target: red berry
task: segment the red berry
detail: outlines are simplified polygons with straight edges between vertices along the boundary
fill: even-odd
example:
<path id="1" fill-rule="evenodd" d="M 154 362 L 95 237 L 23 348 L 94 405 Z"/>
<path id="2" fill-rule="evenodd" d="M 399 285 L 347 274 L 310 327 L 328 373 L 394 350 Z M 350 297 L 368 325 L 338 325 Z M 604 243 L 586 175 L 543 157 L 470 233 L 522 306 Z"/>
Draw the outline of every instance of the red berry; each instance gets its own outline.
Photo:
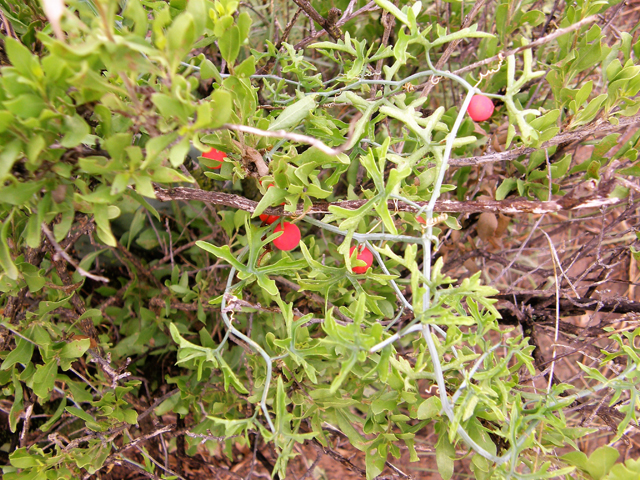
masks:
<path id="1" fill-rule="evenodd" d="M 483 95 L 475 95 L 471 100 L 467 110 L 472 120 L 476 122 L 481 122 L 486 120 L 490 118 L 494 111 L 494 105 L 492 101 L 487 97 Z"/>
<path id="2" fill-rule="evenodd" d="M 279 249 L 285 251 L 290 251 L 297 247 L 301 239 L 301 234 L 298 226 L 289 222 L 284 222 L 275 227 L 274 232 L 276 233 L 281 231 L 285 232 L 281 236 L 275 239 L 272 243 Z"/>
<path id="3" fill-rule="evenodd" d="M 270 225 L 277 221 L 280 217 L 275 215 L 273 215 L 261 214 L 259 217 L 263 223 Z"/>
<path id="4" fill-rule="evenodd" d="M 214 169 L 220 169 L 224 160 L 227 156 L 227 154 L 212 147 L 210 150 L 202 154 L 202 157 L 213 160 L 219 161 L 221 163 L 216 166 L 208 167 Z"/>
<path id="5" fill-rule="evenodd" d="M 419 216 L 415 218 L 417 219 L 416 220 L 421 224 L 426 225 L 426 221 L 423 216 Z"/>
<path id="6" fill-rule="evenodd" d="M 369 249 L 365 247 L 362 247 L 358 249 L 357 261 L 358 260 L 365 262 L 366 266 L 356 266 L 352 267 L 353 272 L 357 274 L 364 274 L 371 266 L 373 262 L 373 255 Z M 351 256 L 357 246 L 353 246 L 350 250 L 349 255 Z"/>

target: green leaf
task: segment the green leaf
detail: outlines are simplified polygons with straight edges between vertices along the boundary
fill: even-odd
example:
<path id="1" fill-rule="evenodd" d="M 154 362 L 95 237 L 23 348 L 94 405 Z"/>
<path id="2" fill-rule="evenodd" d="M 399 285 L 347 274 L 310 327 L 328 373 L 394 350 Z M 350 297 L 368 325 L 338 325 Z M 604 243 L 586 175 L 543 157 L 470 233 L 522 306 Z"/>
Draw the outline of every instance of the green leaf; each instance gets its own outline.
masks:
<path id="1" fill-rule="evenodd" d="M 218 39 L 218 44 L 220 51 L 220 53 L 230 66 L 234 65 L 240 49 L 240 31 L 238 27 L 234 25 L 225 31 L 223 36 Z"/>
<path id="2" fill-rule="evenodd" d="M 211 102 L 210 107 L 213 114 L 211 121 L 207 126 L 207 128 L 218 128 L 228 121 L 232 113 L 233 104 L 232 100 L 232 96 L 228 91 L 218 89 L 210 96 Z"/>
<path id="3" fill-rule="evenodd" d="M 596 145 L 594 146 L 592 154 L 590 158 L 600 160 L 604 157 L 606 153 L 618 144 L 618 138 L 622 135 L 619 133 L 614 133 L 608 135 L 602 139 L 598 141 Z"/>
<path id="4" fill-rule="evenodd" d="M 14 139 L 5 145 L 0 156 L 0 181 L 4 181 L 10 173 L 16 160 L 21 152 L 23 147 L 22 143 L 19 139 Z"/>
<path id="5" fill-rule="evenodd" d="M 16 450 L 10 455 L 9 459 L 12 466 L 16 468 L 26 469 L 40 466 L 45 465 L 45 458 L 40 455 L 33 455 L 28 452 L 26 448 L 23 447 Z"/>
<path id="6" fill-rule="evenodd" d="M 13 184 L 3 188 L 0 188 L 0 198 L 2 198 L 3 203 L 11 205 L 21 206 L 29 201 L 35 193 L 41 190 L 44 182 L 40 181 L 30 182 Z"/>
<path id="7" fill-rule="evenodd" d="M 306 96 L 284 109 L 270 124 L 268 130 L 272 131 L 279 130 L 289 130 L 296 126 L 310 114 L 316 107 L 317 103 L 315 99 L 317 95 L 314 94 Z"/>
<path id="8" fill-rule="evenodd" d="M 238 66 L 237 66 L 235 70 L 235 74 L 239 77 L 243 77 L 248 78 L 255 74 L 256 69 L 255 64 L 256 60 L 254 56 L 252 55 L 246 59 Z"/>
<path id="9" fill-rule="evenodd" d="M 16 342 L 16 346 L 7 356 L 0 367 L 0 370 L 7 370 L 16 364 L 20 364 L 24 366 L 28 365 L 31 360 L 35 344 L 20 337 L 17 337 Z"/>
<path id="10" fill-rule="evenodd" d="M 138 203 L 146 209 L 159 221 L 162 219 L 156 209 L 150 204 L 139 194 L 132 189 L 127 190 L 127 194 L 134 198 Z"/>
<path id="11" fill-rule="evenodd" d="M 555 163 L 551 165 L 551 175 L 552 179 L 563 178 L 566 174 L 571 164 L 572 154 L 568 154 L 564 155 L 562 159 Z"/>
<path id="12" fill-rule="evenodd" d="M 215 83 L 222 84 L 223 80 L 216 66 L 209 60 L 205 59 L 201 65 L 200 76 L 203 81 L 208 80 L 212 78 L 217 82 Z"/>
<path id="13" fill-rule="evenodd" d="M 90 348 L 91 340 L 87 338 L 87 339 L 76 340 L 66 344 L 64 346 L 60 351 L 60 358 L 78 358 L 82 356 Z"/>
<path id="14" fill-rule="evenodd" d="M 38 117 L 47 106 L 42 97 L 32 94 L 23 94 L 12 100 L 4 101 L 4 106 L 12 113 L 18 117 L 24 119 Z"/>
<path id="15" fill-rule="evenodd" d="M 22 385 L 19 380 L 17 374 L 17 372 L 14 368 L 12 376 L 13 390 L 14 399 L 9 414 L 9 426 L 11 432 L 16 432 L 17 426 L 18 421 L 20 420 L 24 404 L 23 399 L 23 389 Z"/>
<path id="16" fill-rule="evenodd" d="M 258 204 L 252 216 L 252 218 L 258 217 L 268 207 L 277 205 L 287 196 L 287 191 L 276 187 L 270 187 L 272 188 L 267 188 L 266 192 Z"/>
<path id="17" fill-rule="evenodd" d="M 78 146 L 90 133 L 90 127 L 83 118 L 76 114 L 75 116 L 64 118 L 64 129 L 66 133 L 60 143 L 64 148 L 72 148 Z"/>
<path id="18" fill-rule="evenodd" d="M 588 472 L 595 480 L 599 480 L 609 473 L 612 467 L 616 462 L 620 454 L 618 450 L 612 447 L 605 445 L 595 450 L 590 456 L 586 466 Z"/>
<path id="19" fill-rule="evenodd" d="M 57 361 L 54 359 L 42 365 L 38 365 L 36 368 L 36 372 L 33 377 L 33 384 L 32 388 L 34 393 L 40 398 L 43 399 L 48 398 L 49 392 L 53 389 L 56 378 L 57 368 L 58 368 Z"/>
<path id="20" fill-rule="evenodd" d="M 586 107 L 578 113 L 572 123 L 572 127 L 576 128 L 575 127 L 586 124 L 592 121 L 598 114 L 602 105 L 606 101 L 608 94 L 604 93 L 592 99 Z"/>
<path id="21" fill-rule="evenodd" d="M 141 4 L 139 0 L 128 0 L 127 5 L 123 13 L 123 17 L 132 20 L 135 26 L 134 30 L 134 34 L 139 37 L 143 37 L 147 34 L 148 20 L 148 13 Z"/>
<path id="22" fill-rule="evenodd" d="M 183 12 L 174 20 L 167 33 L 168 44 L 167 44 L 169 51 L 175 55 L 178 62 L 189 51 L 196 38 L 195 35 L 195 23 L 192 15 L 188 12 Z"/>
<path id="23" fill-rule="evenodd" d="M 19 268 L 28 287 L 30 292 L 33 293 L 40 291 L 44 286 L 46 284 L 47 280 L 43 274 L 44 270 L 40 269 L 30 264 L 26 263 L 18 264 Z"/>
<path id="24" fill-rule="evenodd" d="M 517 184 L 517 179 L 513 178 L 506 178 L 498 188 L 495 195 L 497 201 L 503 200 L 516 186 Z"/>
<path id="25" fill-rule="evenodd" d="M 177 136 L 177 132 L 173 132 L 168 134 L 155 137 L 151 139 L 146 143 L 145 148 L 146 152 L 145 159 L 140 168 L 142 170 L 146 169 L 149 164 L 155 160 L 172 142 L 176 140 Z"/>
<path id="26" fill-rule="evenodd" d="M 236 21 L 239 31 L 239 37 L 240 43 L 243 43 L 249 35 L 250 30 L 252 22 L 251 16 L 249 14 L 245 9 L 238 16 Z"/>
<path id="27" fill-rule="evenodd" d="M 95 419 L 89 414 L 83 410 L 79 408 L 75 407 L 65 407 L 65 410 L 69 413 L 89 423 L 95 423 Z"/>
<path id="28" fill-rule="evenodd" d="M 231 385 L 240 393 L 244 394 L 248 394 L 249 392 L 239 380 L 233 371 L 226 362 L 221 355 L 215 355 L 219 363 L 219 366 L 223 373 L 224 381 L 224 385 L 225 391 L 229 391 L 228 390 L 229 385 Z"/>
<path id="29" fill-rule="evenodd" d="M 96 231 L 99 238 L 108 246 L 115 247 L 117 242 L 112 233 L 109 218 L 108 209 L 107 205 L 94 204 L 93 207 L 94 218 L 96 223 Z"/>
<path id="30" fill-rule="evenodd" d="M 171 168 L 165 167 L 156 167 L 152 170 L 154 171 L 148 170 L 151 176 L 151 178 L 154 182 L 163 183 L 173 183 L 180 182 L 193 183 L 193 178 L 185 176 L 180 172 Z"/>
<path id="31" fill-rule="evenodd" d="M 5 219 L 0 232 L 0 265 L 9 278 L 13 280 L 17 280 L 19 273 L 17 268 L 12 258 L 8 245 L 8 237 L 14 210 L 12 210 L 8 217 Z"/>
<path id="32" fill-rule="evenodd" d="M 230 250 L 230 246 L 226 245 L 219 247 L 203 241 L 197 241 L 196 245 L 206 251 L 226 261 L 239 271 L 246 271 L 246 266 L 238 261 L 233 255 Z"/>
<path id="33" fill-rule="evenodd" d="M 548 128 L 556 124 L 556 122 L 560 115 L 560 109 L 554 109 L 539 117 L 531 121 L 530 124 L 532 127 L 540 131 L 543 131 Z"/>
<path id="34" fill-rule="evenodd" d="M 440 432 L 438 438 L 436 445 L 436 459 L 438 470 L 444 480 L 448 480 L 452 477 L 454 469 L 455 450 L 453 446 L 450 442 L 446 433 L 447 432 Z"/>
<path id="35" fill-rule="evenodd" d="M 416 415 L 416 418 L 423 420 L 424 419 L 430 419 L 435 417 L 439 415 L 442 409 L 442 406 L 440 398 L 436 396 L 431 396 L 422 402 L 418 408 Z"/>
<path id="36" fill-rule="evenodd" d="M 65 395 L 60 400 L 59 404 L 52 416 L 42 425 L 39 427 L 42 432 L 47 432 L 58 420 L 64 412 L 67 401 Z"/>
<path id="37" fill-rule="evenodd" d="M 36 57 L 20 42 L 9 36 L 5 40 L 5 49 L 11 63 L 16 69 L 19 72 L 27 78 L 36 79 L 43 77 L 43 71 Z"/>
<path id="38" fill-rule="evenodd" d="M 194 36 L 196 38 L 200 37 L 203 33 L 205 29 L 207 23 L 208 17 L 208 6 L 204 0 L 189 0 L 187 4 L 187 10 L 192 16 L 195 25 Z"/>
<path id="39" fill-rule="evenodd" d="M 130 249 L 130 245 L 132 240 L 141 232 L 145 225 L 146 221 L 146 216 L 143 208 L 138 208 L 135 213 L 131 222 L 128 234 L 127 242 L 127 249 Z"/>
<path id="40" fill-rule="evenodd" d="M 385 447 L 383 456 L 382 450 L 383 445 L 378 444 L 378 445 L 366 451 L 365 463 L 366 469 L 366 476 L 367 480 L 372 480 L 376 478 L 381 474 L 384 469 L 387 456 Z"/>
<path id="41" fill-rule="evenodd" d="M 153 103 L 158 109 L 161 115 L 166 119 L 177 118 L 181 123 L 186 124 L 189 119 L 190 111 L 184 103 L 175 97 L 162 93 L 154 93 L 151 98 Z"/>

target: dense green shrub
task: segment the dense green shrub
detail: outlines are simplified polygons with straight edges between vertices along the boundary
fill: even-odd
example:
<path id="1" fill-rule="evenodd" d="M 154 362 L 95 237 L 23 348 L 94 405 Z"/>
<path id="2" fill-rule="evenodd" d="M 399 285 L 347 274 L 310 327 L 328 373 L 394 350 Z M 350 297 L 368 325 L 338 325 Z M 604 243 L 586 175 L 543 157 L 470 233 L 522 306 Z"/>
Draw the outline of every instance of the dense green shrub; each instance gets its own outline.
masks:
<path id="1" fill-rule="evenodd" d="M 547 478 L 564 475 L 595 475 L 586 457 L 556 455 L 575 448 L 577 439 L 595 430 L 568 420 L 565 412 L 588 400 L 618 412 L 617 439 L 636 421 L 638 352 L 635 329 L 609 334 L 616 347 L 595 365 L 580 365 L 587 388 L 553 381 L 553 363 L 544 389 L 531 388 L 529 380 L 539 372 L 528 330 L 505 325 L 493 297 L 499 291 L 482 283 L 480 272 L 458 281 L 446 275 L 437 249 L 445 234 L 461 228 L 457 212 L 544 212 L 590 206 L 602 209 L 629 201 L 629 176 L 638 175 L 636 133 L 612 156 L 620 125 L 637 125 L 640 43 L 627 31 L 608 41 L 605 30 L 623 5 L 616 1 L 536 2 L 388 2 L 297 3 L 304 11 L 287 25 L 283 1 L 245 9 L 234 0 L 68 0 L 59 29 L 52 0 L 16 2 L 0 0 L 4 29 L 0 98 L 0 252 L 2 304 L 0 395 L 8 417 L 6 479 L 78 478 L 117 463 L 168 478 L 176 473 L 153 464 L 143 449 L 144 465 L 126 456 L 147 439 L 165 435 L 180 438 L 188 455 L 203 441 L 223 443 L 229 455 L 235 442 L 247 443 L 256 432 L 279 453 L 274 469 L 284 478 L 295 444 L 312 439 L 327 446 L 326 424 L 340 430 L 365 457 L 367 478 L 375 478 L 404 447 L 416 461 L 415 438 L 424 427 L 437 431 L 436 460 L 442 477 L 451 478 L 459 449 L 472 451 L 471 466 L 477 478 Z M 479 201 L 466 183 L 472 171 L 485 161 L 506 161 L 509 174 L 491 192 L 496 202 Z M 262 213 L 291 217 L 303 234 L 298 248 L 285 253 L 272 248 L 275 227 L 258 222 Z M 482 93 L 493 99 L 497 110 L 489 121 L 477 125 L 465 113 L 473 95 Z M 589 159 L 577 163 L 561 145 L 605 132 Z M 352 272 L 360 264 L 350 249 L 361 242 L 374 254 L 374 266 L 362 275 Z M 306 16 L 316 13 L 331 35 L 313 35 L 303 28 Z M 229 154 L 221 168 L 200 153 L 213 148 Z M 578 182 L 596 185 L 585 195 L 564 195 Z M 550 280 L 563 289 L 572 285 L 559 271 Z M 425 397 L 417 384 L 435 384 L 438 394 Z M 166 413 L 178 414 L 180 426 L 162 424 Z M 505 153 L 491 153 L 494 138 Z M 150 415 L 161 422 L 144 429 Z"/>

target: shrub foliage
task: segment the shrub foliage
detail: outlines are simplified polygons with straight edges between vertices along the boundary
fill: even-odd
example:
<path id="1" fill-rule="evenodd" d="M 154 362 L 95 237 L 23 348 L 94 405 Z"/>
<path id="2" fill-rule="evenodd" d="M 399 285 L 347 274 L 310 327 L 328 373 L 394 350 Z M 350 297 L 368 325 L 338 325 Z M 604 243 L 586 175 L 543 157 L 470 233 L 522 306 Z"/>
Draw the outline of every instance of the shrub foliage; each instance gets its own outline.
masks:
<path id="1" fill-rule="evenodd" d="M 640 104 L 640 41 L 611 25 L 624 16 L 624 4 L 614 0 L 457 2 L 352 1 L 246 4 L 231 0 L 54 0 L 0 1 L 3 31 L 0 79 L 0 288 L 3 308 L 0 332 L 0 400 L 8 425 L 3 437 L 4 479 L 85 478 L 118 465 L 167 479 L 179 474 L 147 453 L 145 441 L 161 438 L 165 450 L 193 456 L 203 442 L 232 456 L 234 446 L 269 442 L 277 453 L 273 474 L 284 478 L 297 444 L 308 442 L 330 449 L 330 436 L 339 430 L 363 454 L 367 479 L 377 477 L 405 451 L 416 462 L 416 438 L 430 428 L 439 474 L 450 479 L 457 461 L 471 452 L 470 467 L 477 478 L 629 477 L 637 468 L 632 459 L 611 469 L 618 453 L 603 447 L 591 458 L 578 451 L 576 440 L 596 430 L 570 416 L 582 407 L 609 413 L 615 442 L 637 421 L 638 329 L 606 327 L 598 334 L 610 341 L 605 354 L 583 365 L 576 385 L 559 381 L 554 351 L 544 360 L 531 336 L 539 314 L 517 303 L 511 311 L 497 306 L 499 280 L 479 271 L 458 280 L 450 277 L 439 249 L 445 241 L 468 242 L 469 215 L 479 215 L 477 237 L 490 242 L 498 212 L 524 221 L 531 214 L 633 208 L 638 132 L 633 131 L 620 146 L 621 128 L 634 129 Z M 558 306 L 554 320 L 557 341 L 563 295 L 577 291 L 556 254 L 546 287 Z M 299 247 L 285 253 L 272 246 L 283 218 L 301 230 Z M 465 112 L 474 94 L 490 97 L 497 108 L 488 122 L 474 123 Z M 566 145 L 595 137 L 592 155 L 576 160 Z M 372 251 L 374 264 L 366 272 L 357 256 L 359 243 Z M 480 183 L 488 165 L 504 172 L 499 182 Z M 222 165 L 201 155 L 213 148 L 228 154 Z M 281 217 L 270 225 L 258 221 L 261 213 Z M 638 254 L 628 238 L 624 254 Z"/>

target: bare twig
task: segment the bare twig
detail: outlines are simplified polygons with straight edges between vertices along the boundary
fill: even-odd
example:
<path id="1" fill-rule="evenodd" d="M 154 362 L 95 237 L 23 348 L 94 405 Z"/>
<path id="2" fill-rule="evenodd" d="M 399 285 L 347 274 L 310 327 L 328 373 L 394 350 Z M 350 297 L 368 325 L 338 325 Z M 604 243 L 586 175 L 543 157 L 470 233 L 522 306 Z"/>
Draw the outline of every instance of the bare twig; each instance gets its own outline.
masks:
<path id="1" fill-rule="evenodd" d="M 361 8 L 355 12 L 349 15 L 345 15 L 334 25 L 339 28 L 353 18 L 364 13 L 374 11 L 381 8 L 374 2 L 376 1 L 371 1 Z M 304 48 L 311 43 L 322 36 L 327 32 L 323 29 L 311 35 L 295 45 L 293 49 L 298 50 Z"/>
<path id="2" fill-rule="evenodd" d="M 276 45 L 276 50 L 280 50 L 282 43 L 286 41 L 291 31 L 301 12 L 303 11 L 302 8 L 298 8 L 295 13 L 293 17 L 286 26 L 281 38 Z"/>
<path id="3" fill-rule="evenodd" d="M 149 269 L 142 265 L 141 261 L 119 242 L 117 242 L 115 251 L 122 253 L 126 257 L 128 261 L 132 263 L 135 268 L 155 286 L 164 293 L 169 293 L 168 288 L 161 283 L 151 272 Z M 170 257 L 167 251 L 165 255 Z"/>
<path id="4" fill-rule="evenodd" d="M 56 254 L 55 255 L 62 258 L 70 264 L 77 270 L 79 274 L 90 279 L 106 283 L 110 283 L 108 278 L 97 275 L 94 275 L 81 268 L 62 248 L 57 242 L 54 237 L 52 233 L 44 222 L 41 225 L 42 231 L 49 241 L 55 250 Z"/>
<path id="5" fill-rule="evenodd" d="M 128 377 L 131 375 L 131 372 L 121 371 L 128 366 L 131 360 L 128 357 L 124 367 L 121 368 L 120 371 L 114 369 L 110 364 L 111 362 L 110 353 L 107 354 L 107 359 L 104 358 L 92 349 L 88 350 L 92 357 L 91 361 L 99 364 L 105 374 L 111 378 L 111 388 L 115 388 L 118 381 Z"/>
<path id="6" fill-rule="evenodd" d="M 311 475 L 313 471 L 316 467 L 323 456 L 324 452 L 320 451 L 319 450 L 316 458 L 312 464 L 311 464 L 303 475 L 299 480 L 304 480 L 310 475 Z"/>
<path id="7" fill-rule="evenodd" d="M 457 48 L 462 39 L 458 39 L 449 43 L 444 52 L 436 64 L 436 69 L 441 70 L 442 68 L 449 59 L 452 53 L 457 50 Z M 486 2 L 486 0 L 480 0 L 475 2 L 473 9 L 465 19 L 462 25 L 462 29 L 469 27 L 480 10 Z M 426 97 L 435 85 L 436 84 L 429 80 L 420 95 L 422 97 Z"/>
<path id="8" fill-rule="evenodd" d="M 26 446 L 27 435 L 29 430 L 31 417 L 33 413 L 34 406 L 34 402 L 30 401 L 25 402 L 27 405 L 23 417 L 23 427 L 19 437 L 20 445 L 22 447 Z"/>
<path id="9" fill-rule="evenodd" d="M 556 269 L 559 265 L 561 269 L 561 263 L 557 255 L 555 248 L 551 239 L 545 231 L 541 229 L 541 231 L 545 236 L 548 242 L 549 248 L 553 255 L 552 258 L 553 262 L 555 285 L 556 294 L 555 297 L 555 318 L 554 341 L 552 353 L 552 358 L 555 358 L 556 354 L 556 345 L 558 341 L 560 314 L 560 283 Z M 555 369 L 555 361 L 552 361 L 550 368 L 547 390 L 548 395 L 553 384 L 553 381 Z"/>
<path id="10" fill-rule="evenodd" d="M 381 42 L 381 47 L 388 45 L 389 38 L 392 31 L 396 24 L 395 17 L 391 13 L 384 11 L 381 16 L 381 22 L 384 27 L 384 31 Z M 384 58 L 380 58 L 376 64 L 374 76 L 374 80 L 380 80 L 382 72 L 382 67 L 384 63 Z M 374 84 L 371 89 L 370 99 L 375 99 L 378 85 Z"/>
<path id="11" fill-rule="evenodd" d="M 525 50 L 535 48 L 541 45 L 549 43 L 563 35 L 579 29 L 586 25 L 594 22 L 598 19 L 599 15 L 592 15 L 581 20 L 576 23 L 565 28 L 558 29 L 552 33 L 536 40 L 526 45 L 523 45 L 517 48 L 505 51 L 493 56 L 471 64 L 452 72 L 454 74 L 459 75 L 475 69 L 482 66 L 487 65 L 499 60 L 501 54 L 505 57 L 517 54 Z"/>
<path id="12" fill-rule="evenodd" d="M 342 38 L 342 34 L 337 27 L 322 16 L 317 11 L 311 4 L 308 0 L 293 0 L 306 14 L 312 21 L 314 21 L 324 28 L 325 31 L 336 41 Z"/>
<path id="13" fill-rule="evenodd" d="M 168 425 L 159 428 L 147 434 L 138 437 L 130 443 L 124 446 L 114 453 L 118 454 L 122 453 L 132 448 L 136 447 L 140 444 L 148 440 L 164 433 L 172 431 L 175 427 L 175 425 Z"/>
<path id="14" fill-rule="evenodd" d="M 342 464 L 348 469 L 356 473 L 361 475 L 362 477 L 366 477 L 366 472 L 362 469 L 351 462 L 350 460 L 334 450 L 328 447 L 323 446 L 321 443 L 314 438 L 310 440 L 310 443 L 317 449 Z"/>
<path id="15" fill-rule="evenodd" d="M 208 429 L 207 434 L 203 434 L 195 433 L 189 431 L 185 431 L 184 434 L 189 437 L 194 438 L 201 439 L 201 444 L 207 441 L 222 442 L 226 440 L 231 438 L 240 437 L 241 435 L 224 436 L 222 437 L 213 435 L 210 429 Z"/>
<path id="16" fill-rule="evenodd" d="M 159 405 L 167 399 L 180 392 L 181 391 L 177 388 L 166 393 L 160 397 L 155 400 L 153 404 L 138 416 L 138 422 L 147 416 Z"/>
<path id="17" fill-rule="evenodd" d="M 169 219 L 168 216 L 165 220 L 166 231 L 167 231 L 169 238 L 168 246 L 171 265 L 173 268 L 174 266 L 174 258 L 172 240 L 172 235 L 169 223 Z"/>
<path id="18" fill-rule="evenodd" d="M 114 464 L 119 465 L 124 465 L 128 468 L 138 473 L 143 476 L 148 478 L 152 480 L 162 480 L 154 474 L 148 472 L 142 468 L 135 462 L 126 457 L 122 457 L 122 458 L 113 462 Z M 83 478 L 83 480 L 88 480 L 92 475 L 87 473 Z"/>
<path id="19" fill-rule="evenodd" d="M 7 19 L 4 14 L 4 13 L 1 8 L 0 11 L 0 28 L 3 29 L 6 35 L 7 36 L 11 37 L 17 40 L 19 40 L 18 36 L 16 34 L 12 25 Z"/>

